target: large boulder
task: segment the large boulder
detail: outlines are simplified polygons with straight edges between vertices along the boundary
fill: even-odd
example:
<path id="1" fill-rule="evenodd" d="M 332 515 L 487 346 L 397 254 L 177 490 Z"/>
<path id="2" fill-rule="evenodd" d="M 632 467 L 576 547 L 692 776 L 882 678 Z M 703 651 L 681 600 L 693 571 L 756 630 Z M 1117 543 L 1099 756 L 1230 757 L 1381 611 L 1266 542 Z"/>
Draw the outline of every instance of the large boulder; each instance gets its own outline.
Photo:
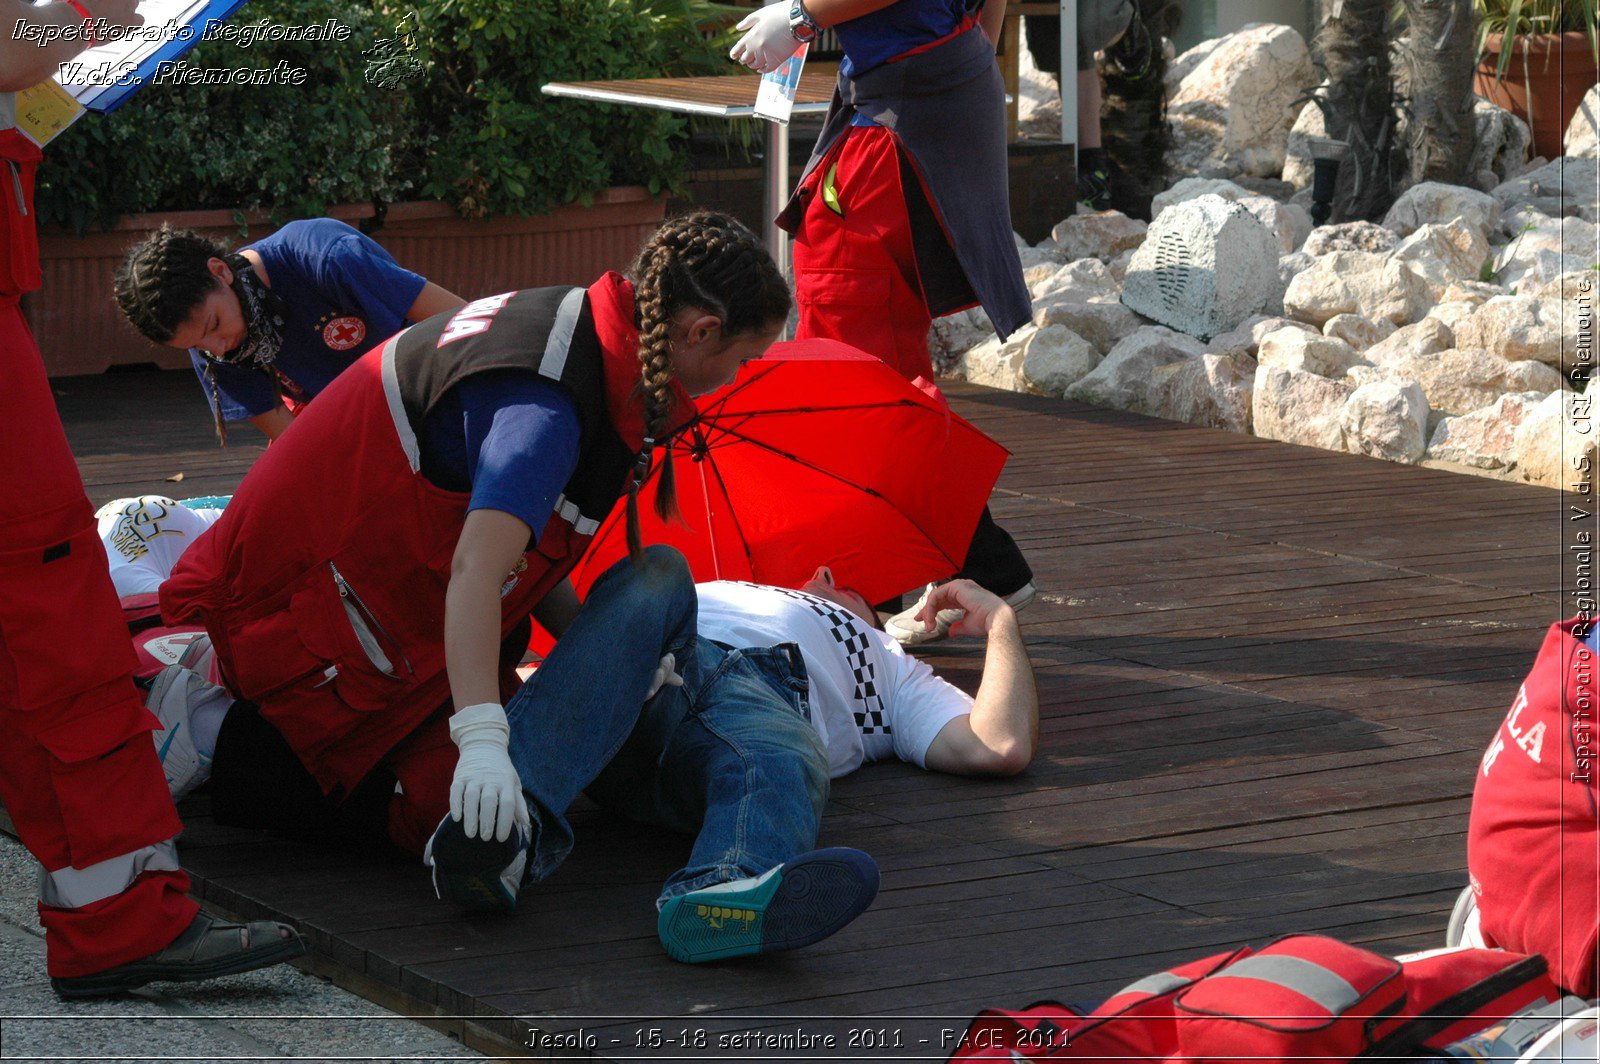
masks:
<path id="1" fill-rule="evenodd" d="M 1434 318 L 1426 317 L 1417 323 L 1401 328 L 1369 347 L 1363 354 L 1365 360 L 1375 365 L 1383 366 L 1405 359 L 1413 359 L 1435 354 L 1449 349 L 1456 344 L 1451 328 Z"/>
<path id="2" fill-rule="evenodd" d="M 1446 351 L 1391 360 L 1381 367 L 1387 378 L 1414 380 L 1421 386 L 1433 411 L 1438 414 L 1465 414 L 1493 404 L 1504 394 L 1526 392 L 1545 392 L 1560 389 L 1561 377 L 1544 364 L 1528 360 L 1512 362 L 1486 352 L 1452 349 Z"/>
<path id="3" fill-rule="evenodd" d="M 1428 309 L 1426 320 L 1431 319 L 1439 322 L 1453 331 L 1475 311 L 1476 304 L 1462 301 L 1449 301 L 1435 304 Z"/>
<path id="4" fill-rule="evenodd" d="M 995 337 L 994 329 L 980 306 L 934 320 L 929 333 L 929 350 L 935 369 L 940 372 L 949 372 L 955 369 L 967 351 Z"/>
<path id="5" fill-rule="evenodd" d="M 1510 455 L 1516 473 L 1524 480 L 1552 488 L 1568 487 L 1578 478 L 1580 469 L 1593 471 L 1596 467 L 1596 438 L 1592 408 L 1586 397 L 1563 391 L 1554 391 L 1530 411 L 1516 430 Z"/>
<path id="6" fill-rule="evenodd" d="M 1343 409 L 1356 387 L 1348 382 L 1331 380 L 1314 374 L 1281 367 L 1261 366 L 1257 369 L 1252 396 L 1252 415 L 1253 433 L 1258 437 L 1330 450 L 1344 450 Z"/>
<path id="7" fill-rule="evenodd" d="M 962 353 L 956 371 L 970 383 L 1011 391 L 1019 390 L 1020 366 L 1027 343 L 1039 330 L 1037 326 L 1025 325 L 1004 341 L 991 333 L 990 338 Z"/>
<path id="8" fill-rule="evenodd" d="M 1509 216 L 1506 228 L 1513 229 L 1511 241 L 1502 248 L 1494 262 L 1493 278 L 1496 283 L 1519 290 L 1544 284 L 1568 272 L 1586 269 L 1600 261 L 1597 249 L 1600 227 L 1578 218 L 1554 218 L 1529 209 L 1522 209 Z"/>
<path id="9" fill-rule="evenodd" d="M 1020 389 L 1035 394 L 1061 397 L 1067 388 L 1094 369 L 1101 359 L 1101 354 L 1085 340 L 1063 326 L 1051 325 L 1040 328 L 1024 342 L 1018 368 Z"/>
<path id="10" fill-rule="evenodd" d="M 1051 240 L 1065 261 L 1093 258 L 1107 263 L 1122 251 L 1137 248 L 1144 240 L 1147 227 L 1145 222 L 1133 219 L 1115 210 L 1075 213 L 1057 224 L 1052 230 Z"/>
<path id="11" fill-rule="evenodd" d="M 1342 340 L 1358 352 L 1364 351 L 1396 332 L 1394 323 L 1386 319 L 1371 320 L 1358 314 L 1347 313 L 1336 315 L 1323 324 L 1324 335 Z"/>
<path id="12" fill-rule="evenodd" d="M 1361 362 L 1362 358 L 1344 341 L 1291 327 L 1278 329 L 1263 336 L 1255 356 L 1260 366 L 1275 366 L 1310 373 L 1329 378 L 1342 378 L 1351 367 Z"/>
<path id="13" fill-rule="evenodd" d="M 1339 251 L 1355 251 L 1373 253 L 1384 253 L 1393 250 L 1397 246 L 1399 238 L 1393 231 L 1367 221 L 1356 221 L 1325 225 L 1313 229 L 1300 248 L 1303 253 L 1317 257 Z"/>
<path id="14" fill-rule="evenodd" d="M 1374 320 L 1382 318 L 1398 325 L 1414 322 L 1423 316 L 1432 294 L 1428 281 L 1405 264 L 1385 255 L 1357 252 L 1336 252 L 1318 258 L 1312 267 L 1294 277 L 1283 296 L 1286 315 L 1320 327 L 1337 314 L 1354 313 Z"/>
<path id="15" fill-rule="evenodd" d="M 1491 193 L 1507 213 L 1526 206 L 1552 217 L 1576 215 L 1589 222 L 1596 222 L 1597 198 L 1597 185 L 1600 181 L 1600 158 L 1573 157 L 1557 159 L 1544 166 L 1521 175 L 1495 188 Z"/>
<path id="16" fill-rule="evenodd" d="M 1092 257 L 1065 263 L 1029 289 L 1036 305 L 1051 302 L 1085 302 L 1099 300 L 1116 301 L 1119 288 L 1105 264 Z"/>
<path id="17" fill-rule="evenodd" d="M 1152 376 L 1149 413 L 1162 418 L 1246 434 L 1251 431 L 1252 393 L 1257 366 L 1254 359 L 1243 351 L 1205 353 L 1198 357 L 1157 367 Z"/>
<path id="18" fill-rule="evenodd" d="M 1277 237 L 1284 253 L 1293 252 L 1303 243 L 1312 228 L 1309 214 L 1303 207 L 1286 203 L 1252 192 L 1227 179 L 1191 177 L 1180 180 L 1171 188 L 1154 196 L 1151 206 L 1152 217 L 1157 219 L 1166 208 L 1204 195 L 1213 194 L 1240 205 L 1257 217 Z"/>
<path id="19" fill-rule="evenodd" d="M 1397 199 L 1384 218 L 1383 226 L 1406 237 L 1425 224 L 1443 224 L 1459 219 L 1474 227 L 1485 237 L 1498 227 L 1503 207 L 1499 197 L 1461 186 L 1429 181 L 1417 184 L 1408 189 Z"/>
<path id="20" fill-rule="evenodd" d="M 1463 281 L 1477 282 L 1492 252 L 1482 230 L 1458 218 L 1446 223 L 1427 223 L 1402 240 L 1392 253 L 1393 258 L 1406 262 L 1436 285 L 1441 295 L 1452 284 Z"/>
<path id="21" fill-rule="evenodd" d="M 1503 396 L 1491 405 L 1464 415 L 1441 418 L 1432 434 L 1425 457 L 1431 460 L 1449 462 L 1485 470 L 1503 469 L 1510 464 L 1517 429 L 1543 398 L 1539 393 L 1517 393 Z"/>
<path id="22" fill-rule="evenodd" d="M 1564 155 L 1567 159 L 1600 157 L 1600 84 L 1589 88 L 1574 114 L 1564 137 Z"/>
<path id="23" fill-rule="evenodd" d="M 1301 108 L 1291 128 L 1287 141 L 1285 162 L 1282 172 L 1282 179 L 1298 189 L 1308 189 L 1313 182 L 1314 168 L 1311 146 L 1314 139 L 1326 137 L 1326 122 L 1321 107 L 1313 100 Z M 1318 86 L 1316 96 L 1325 96 L 1326 81 Z"/>
<path id="24" fill-rule="evenodd" d="M 1181 56 L 1176 66 L 1188 70 L 1168 99 L 1168 114 L 1175 141 L 1168 160 L 1175 172 L 1205 176 L 1251 175 L 1275 178 L 1283 169 L 1289 131 L 1297 112 L 1297 101 L 1316 80 L 1306 43 L 1296 31 L 1283 25 L 1256 24 L 1224 37 L 1191 66 Z"/>
<path id="25" fill-rule="evenodd" d="M 1414 381 L 1381 380 L 1360 385 L 1348 398 L 1341 413 L 1345 448 L 1351 452 L 1403 463 L 1416 463 L 1426 451 L 1429 406 L 1422 390 Z"/>
<path id="26" fill-rule="evenodd" d="M 1162 366 L 1197 358 L 1204 353 L 1202 345 L 1194 338 L 1160 326 L 1145 326 L 1118 343 L 1092 371 L 1066 390 L 1067 398 L 1093 405 L 1149 413 L 1155 371 Z"/>
<path id="27" fill-rule="evenodd" d="M 1246 210 L 1215 195 L 1207 195 L 1167 208 L 1151 226 L 1146 242 L 1136 251 L 1123 286 L 1122 302 L 1145 317 L 1205 340 L 1222 333 L 1269 306 L 1282 291 L 1276 270 L 1280 245 L 1261 222 Z"/>
<path id="28" fill-rule="evenodd" d="M 1148 323 L 1122 303 L 1102 302 L 1073 303 L 1069 302 L 1049 302 L 1041 305 L 1034 315 L 1034 323 L 1043 326 L 1058 325 L 1066 327 L 1088 342 L 1099 352 L 1107 353 L 1120 341 Z"/>
<path id="29" fill-rule="evenodd" d="M 1559 370 L 1563 368 L 1563 348 L 1575 349 L 1575 344 L 1563 337 L 1561 303 L 1553 299 L 1537 299 L 1525 296 L 1501 296 L 1483 303 L 1455 329 L 1455 342 L 1459 347 L 1492 353 L 1509 361 L 1533 359 Z M 1566 350 L 1566 357 L 1571 360 L 1576 350 Z"/>

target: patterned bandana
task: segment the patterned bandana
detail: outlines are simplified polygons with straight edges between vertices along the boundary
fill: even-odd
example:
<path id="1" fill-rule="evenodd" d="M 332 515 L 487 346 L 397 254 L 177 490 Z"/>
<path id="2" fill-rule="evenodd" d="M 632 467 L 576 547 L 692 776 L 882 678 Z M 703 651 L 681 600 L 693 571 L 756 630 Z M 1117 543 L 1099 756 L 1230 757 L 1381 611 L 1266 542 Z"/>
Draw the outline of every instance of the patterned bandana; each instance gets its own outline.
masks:
<path id="1" fill-rule="evenodd" d="M 247 327 L 246 339 L 238 346 L 217 357 L 201 352 L 207 359 L 221 364 L 260 369 L 276 376 L 274 363 L 281 349 L 286 321 L 282 298 L 272 292 L 254 271 L 251 262 L 242 255 L 232 254 L 224 260 L 233 272 L 234 280 L 231 290 L 237 295 Z"/>

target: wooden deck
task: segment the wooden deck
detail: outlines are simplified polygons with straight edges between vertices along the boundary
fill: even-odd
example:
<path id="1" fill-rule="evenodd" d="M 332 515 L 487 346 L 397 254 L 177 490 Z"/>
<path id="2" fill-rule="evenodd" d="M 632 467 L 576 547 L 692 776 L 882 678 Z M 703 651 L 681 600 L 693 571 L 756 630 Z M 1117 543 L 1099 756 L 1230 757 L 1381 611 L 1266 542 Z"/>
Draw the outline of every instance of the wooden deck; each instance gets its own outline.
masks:
<path id="1" fill-rule="evenodd" d="M 289 918 L 310 935 L 318 970 L 390 1007 L 427 1017 L 487 1049 L 526 1046 L 529 1030 L 578 1032 L 596 1058 L 804 1059 L 808 1052 L 716 1046 L 719 1031 L 838 1038 L 810 1056 L 944 1058 L 941 1042 L 982 1005 L 1094 999 L 1169 962 L 1304 929 L 1396 951 L 1441 944 L 1447 912 L 1464 879 L 1464 832 L 1476 761 L 1550 623 L 1562 616 L 1563 500 L 1557 492 L 1337 455 L 1060 402 L 954 386 L 956 408 L 1015 451 L 993 506 L 1030 555 L 1043 593 L 1022 618 L 1042 690 L 1044 747 L 1030 772 L 1000 783 L 936 777 L 902 765 L 872 766 L 835 785 L 823 840 L 869 850 L 883 866 L 883 891 L 871 911 L 818 947 L 760 961 L 689 968 L 667 960 L 655 940 L 652 901 L 660 880 L 686 855 L 686 843 L 580 810 L 574 858 L 507 918 L 462 918 L 435 900 L 420 868 L 218 828 L 194 804 L 183 851 L 202 897 L 229 911 Z M 192 376 L 150 373 L 57 382 L 59 398 L 94 501 L 153 489 L 187 496 L 227 490 L 259 449 L 245 428 L 233 450 L 216 450 Z M 929 659 L 970 689 L 981 661 L 978 647 L 957 642 Z M 888 1048 L 850 1049 L 850 1031 L 873 1030 Z"/>

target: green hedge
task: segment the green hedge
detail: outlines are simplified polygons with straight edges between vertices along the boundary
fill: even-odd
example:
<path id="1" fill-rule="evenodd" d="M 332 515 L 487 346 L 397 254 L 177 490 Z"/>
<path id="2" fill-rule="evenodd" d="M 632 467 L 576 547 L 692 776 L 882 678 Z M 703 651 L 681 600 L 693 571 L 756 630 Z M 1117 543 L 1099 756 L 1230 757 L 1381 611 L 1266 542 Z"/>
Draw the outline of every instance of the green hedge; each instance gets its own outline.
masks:
<path id="1" fill-rule="evenodd" d="M 199 68 L 304 68 L 303 84 L 237 85 L 150 84 L 110 116 L 87 115 L 49 146 L 39 179 L 39 218 L 82 230 L 129 213 L 214 208 L 265 209 L 277 219 L 318 215 L 333 203 L 436 197 L 468 216 L 539 214 L 618 184 L 641 184 L 656 192 L 680 188 L 684 166 L 682 121 L 664 112 L 596 105 L 542 96 L 543 82 L 732 71 L 723 42 L 701 40 L 709 20 L 732 10 L 697 0 L 429 0 L 377 10 L 348 0 L 252 0 L 229 21 L 306 27 L 333 19 L 352 32 L 344 42 L 203 41 L 184 60 Z M 417 72 L 397 69 L 390 85 L 379 83 L 374 61 L 387 41 L 391 57 L 402 40 L 401 61 Z"/>

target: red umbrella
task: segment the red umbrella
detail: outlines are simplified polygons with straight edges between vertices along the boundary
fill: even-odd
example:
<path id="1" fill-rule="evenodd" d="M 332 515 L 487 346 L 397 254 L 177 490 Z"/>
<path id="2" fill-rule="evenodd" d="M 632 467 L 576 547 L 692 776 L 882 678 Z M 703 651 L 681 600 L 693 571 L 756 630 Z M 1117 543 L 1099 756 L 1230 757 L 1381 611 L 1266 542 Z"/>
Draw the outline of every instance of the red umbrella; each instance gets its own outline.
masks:
<path id="1" fill-rule="evenodd" d="M 684 553 L 697 580 L 741 579 L 798 588 L 820 563 L 830 565 L 837 580 L 876 602 L 957 571 L 1008 451 L 951 411 L 936 388 L 922 380 L 914 386 L 880 360 L 834 340 L 809 340 L 776 344 L 764 358 L 746 364 L 732 385 L 697 400 L 695 418 L 672 439 L 677 499 L 684 523 L 663 523 L 652 509 L 661 461 L 659 454 L 639 497 L 643 542 L 670 544 Z M 626 551 L 624 501 L 607 518 L 572 579 L 581 593 Z"/>

